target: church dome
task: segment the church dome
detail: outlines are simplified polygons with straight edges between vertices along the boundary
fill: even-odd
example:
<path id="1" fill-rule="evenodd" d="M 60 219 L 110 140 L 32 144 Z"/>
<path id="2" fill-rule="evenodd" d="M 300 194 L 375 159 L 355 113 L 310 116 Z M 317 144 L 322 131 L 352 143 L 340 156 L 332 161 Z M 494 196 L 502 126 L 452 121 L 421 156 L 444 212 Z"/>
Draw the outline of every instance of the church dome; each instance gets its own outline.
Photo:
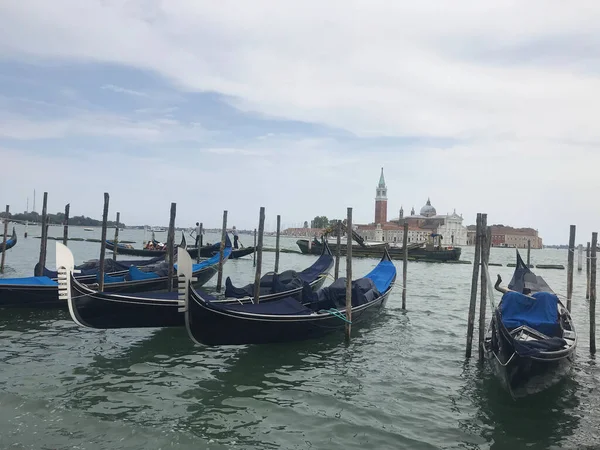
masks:
<path id="1" fill-rule="evenodd" d="M 431 204 L 430 199 L 428 199 L 426 205 L 423 206 L 420 211 L 420 215 L 426 217 L 432 217 L 436 215 L 437 214 L 436 210 Z"/>

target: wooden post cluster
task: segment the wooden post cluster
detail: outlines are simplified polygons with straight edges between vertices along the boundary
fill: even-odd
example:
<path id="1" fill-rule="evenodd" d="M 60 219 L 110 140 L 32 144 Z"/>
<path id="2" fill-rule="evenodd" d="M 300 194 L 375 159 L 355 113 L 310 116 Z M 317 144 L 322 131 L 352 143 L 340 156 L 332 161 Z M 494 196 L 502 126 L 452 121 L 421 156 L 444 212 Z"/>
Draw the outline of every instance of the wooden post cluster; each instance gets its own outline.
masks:
<path id="1" fill-rule="evenodd" d="M 346 313 L 345 336 L 347 341 L 350 341 L 352 313 L 352 207 L 347 207 L 347 221 L 346 228 L 347 230 L 346 235 L 347 239 L 346 272 Z"/>
<path id="2" fill-rule="evenodd" d="M 403 225 L 403 275 L 402 298 L 402 309 L 406 310 L 407 282 L 408 257 L 408 233 L 409 227 L 408 222 L 405 221 Z"/>
<path id="3" fill-rule="evenodd" d="M 65 213 L 63 225 L 63 245 L 67 246 L 68 240 L 68 230 L 69 222 L 70 208 L 70 204 L 65 205 Z"/>
<path id="4" fill-rule="evenodd" d="M 216 285 L 217 292 L 221 292 L 222 284 L 223 272 L 223 268 L 224 252 L 226 240 L 227 232 L 227 220 L 228 212 L 226 209 L 223 213 L 222 232 L 220 245 L 219 256 L 218 272 L 217 279 L 217 287 Z"/>
<path id="5" fill-rule="evenodd" d="M 472 349 L 472 344 L 474 329 L 474 321 L 476 306 L 479 271 L 481 251 L 482 219 L 482 214 L 478 212 L 476 222 L 475 252 L 474 256 L 472 282 L 471 287 L 471 295 L 469 307 L 468 318 L 467 336 L 466 355 L 467 359 L 471 357 Z"/>
<path id="6" fill-rule="evenodd" d="M 596 261 L 597 251 L 597 244 L 598 232 L 592 233 L 590 269 L 590 303 L 589 307 L 590 321 L 590 352 L 595 355 L 596 351 L 596 341 L 595 337 L 596 329 L 596 279 L 597 265 Z"/>
<path id="7" fill-rule="evenodd" d="M 44 192 L 43 199 L 42 217 L 41 232 L 40 253 L 38 271 L 35 276 L 43 276 L 43 271 L 45 266 L 46 260 L 47 236 L 48 236 L 47 215 L 47 200 L 48 196 L 47 192 Z"/>
<path id="8" fill-rule="evenodd" d="M 7 244 L 8 226 L 9 222 L 9 218 L 10 206 L 6 204 L 6 212 L 4 224 L 3 240 L 2 251 L 0 266 L 0 273 L 4 273 L 5 261 L 7 250 L 6 248 Z"/>
<path id="9" fill-rule="evenodd" d="M 485 336 L 486 320 L 487 297 L 488 289 L 488 273 L 487 268 L 489 260 L 491 245 L 491 227 L 487 227 L 487 214 L 482 214 L 481 227 L 482 232 L 481 241 L 481 288 L 480 295 L 479 318 L 479 334 L 478 336 L 479 358 L 482 362 L 484 358 L 484 350 L 483 345 Z"/>
<path id="10" fill-rule="evenodd" d="M 527 267 L 529 268 L 531 264 L 531 242 L 529 239 L 527 242 Z"/>
<path id="11" fill-rule="evenodd" d="M 587 242 L 586 255 L 586 299 L 589 299 L 590 293 L 590 261 L 591 253 L 590 242 Z"/>
<path id="12" fill-rule="evenodd" d="M 567 281 L 567 308 L 570 313 L 572 305 L 573 281 L 574 257 L 575 246 L 576 228 L 575 225 L 570 225 L 570 232 L 568 254 Z"/>
<path id="13" fill-rule="evenodd" d="M 265 212 L 265 208 L 261 206 L 259 216 L 258 241 L 255 247 L 256 251 L 256 267 L 254 289 L 254 303 L 259 303 L 260 291 L 260 283 L 262 264 L 263 238 L 264 232 Z"/>
<path id="14" fill-rule="evenodd" d="M 116 222 L 114 238 L 113 245 L 113 260 L 116 261 L 117 259 L 119 236 L 119 234 L 120 212 L 116 212 Z"/>
<path id="15" fill-rule="evenodd" d="M 336 281 L 339 277 L 339 271 L 341 252 L 341 248 L 342 222 L 338 220 L 336 227 L 336 248 L 335 259 L 334 278 Z"/>
<path id="16" fill-rule="evenodd" d="M 578 246 L 578 254 L 577 269 L 579 272 L 582 271 L 583 267 L 583 246 L 584 245 L 580 244 Z"/>
<path id="17" fill-rule="evenodd" d="M 279 269 L 280 251 L 280 234 L 281 220 L 281 216 L 277 214 L 277 218 L 276 239 L 276 249 L 274 270 L 277 274 Z"/>
<path id="18" fill-rule="evenodd" d="M 105 263 L 105 254 L 106 248 L 107 228 L 108 217 L 109 201 L 109 194 L 104 192 L 104 203 L 102 221 L 101 239 L 100 248 L 99 273 L 99 291 L 104 291 Z"/>

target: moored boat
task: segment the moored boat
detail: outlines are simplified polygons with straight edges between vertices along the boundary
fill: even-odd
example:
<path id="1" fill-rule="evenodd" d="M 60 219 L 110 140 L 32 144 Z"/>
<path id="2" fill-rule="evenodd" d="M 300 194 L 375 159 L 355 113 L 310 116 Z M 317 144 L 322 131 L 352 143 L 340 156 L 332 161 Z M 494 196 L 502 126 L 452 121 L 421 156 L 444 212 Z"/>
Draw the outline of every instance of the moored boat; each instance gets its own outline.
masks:
<path id="1" fill-rule="evenodd" d="M 72 273 L 72 256 L 68 250 L 61 247 L 57 252 L 57 267 L 66 267 L 70 275 L 65 278 L 70 286 L 62 285 L 63 297 L 67 300 L 72 319 L 81 326 L 104 329 L 118 328 L 184 326 L 184 313 L 178 309 L 183 305 L 178 300 L 177 291 L 168 293 L 118 294 L 96 291 L 79 283 Z M 321 256 L 313 265 L 299 273 L 305 277 L 300 279 L 314 289 L 320 287 L 331 267 L 330 263 L 325 270 L 326 256 L 333 260 L 330 253 Z M 285 271 L 277 285 L 279 292 L 273 292 L 273 286 L 269 286 L 269 293 L 264 295 L 262 301 L 270 301 L 297 295 L 301 293 L 303 285 L 298 289 L 297 284 L 291 281 L 286 285 L 284 278 Z M 220 300 L 221 303 L 243 303 L 252 300 L 251 296 L 246 298 L 240 297 L 232 297 Z M 189 253 L 179 247 L 178 252 L 178 265 L 182 260 L 184 266 L 187 260 L 191 261 Z M 270 277 L 266 275 L 261 281 L 261 289 L 267 289 L 265 277 Z M 196 263 L 188 270 L 197 274 Z M 199 287 L 202 283 L 195 281 L 192 286 Z M 276 274 L 270 274 L 271 279 L 279 279 Z M 212 257 L 219 259 L 218 255 Z"/>
<path id="2" fill-rule="evenodd" d="M 12 235 L 11 237 L 7 239 L 6 243 L 4 246 L 3 238 L 0 238 L 0 253 L 4 252 L 5 250 L 9 250 L 17 244 L 17 237 L 16 232 L 14 226 L 13 228 Z"/>
<path id="3" fill-rule="evenodd" d="M 455 261 L 460 259 L 461 251 L 461 247 L 447 247 L 436 245 L 421 243 L 408 244 L 408 257 L 412 260 L 441 261 Z M 380 258 L 383 252 L 383 249 L 387 247 L 389 254 L 392 259 L 402 259 L 404 254 L 403 248 L 385 243 L 370 244 L 362 245 L 354 244 L 352 247 L 352 253 L 353 257 L 373 257 Z M 302 253 L 307 254 L 319 254 L 322 250 L 322 243 L 315 239 L 309 243 L 308 239 L 301 239 L 296 242 Z M 342 244 L 340 248 L 340 255 L 346 255 L 347 244 Z M 332 252 L 336 253 L 338 244 L 329 242 Z"/>
<path id="4" fill-rule="evenodd" d="M 60 309 L 68 307 L 66 302 L 58 297 L 58 282 L 47 276 L 5 279 L 0 278 L 0 307 L 7 308 L 20 308 L 24 307 L 41 308 L 55 308 Z M 167 291 L 169 286 L 168 273 L 168 263 L 164 262 L 160 264 L 142 267 L 130 266 L 126 273 L 122 273 L 110 275 L 106 274 L 104 278 L 104 292 L 135 293 Z M 194 266 L 193 272 L 199 286 L 210 280 L 217 272 L 219 260 L 219 254 Z M 86 283 L 96 286 L 98 278 L 97 273 L 92 280 L 85 279 Z M 225 263 L 231 251 L 230 242 L 224 253 Z M 176 278 L 174 278 L 172 286 L 176 286 Z"/>
<path id="5" fill-rule="evenodd" d="M 209 345 L 232 345 L 286 342 L 317 338 L 345 327 L 346 289 L 344 277 L 314 293 L 305 288 L 302 300 L 289 297 L 274 301 L 254 303 L 234 304 L 224 304 L 215 302 L 215 298 L 194 289 L 186 280 L 179 286 L 180 298 L 185 299 L 186 327 L 190 336 L 195 343 Z M 352 296 L 352 326 L 357 325 L 379 314 L 388 299 L 396 277 L 396 270 L 388 252 L 384 249 L 384 255 L 379 264 L 363 278 L 353 281 Z"/>
<path id="6" fill-rule="evenodd" d="M 542 277 L 536 275 L 525 265 L 517 250 L 517 264 L 508 289 L 500 287 L 501 279 L 499 275 L 495 288 L 503 293 L 500 304 L 496 307 L 483 343 L 486 359 L 492 370 L 503 386 L 514 398 L 522 397 L 543 391 L 561 380 L 570 370 L 574 360 L 577 342 L 577 334 L 570 313 Z"/>

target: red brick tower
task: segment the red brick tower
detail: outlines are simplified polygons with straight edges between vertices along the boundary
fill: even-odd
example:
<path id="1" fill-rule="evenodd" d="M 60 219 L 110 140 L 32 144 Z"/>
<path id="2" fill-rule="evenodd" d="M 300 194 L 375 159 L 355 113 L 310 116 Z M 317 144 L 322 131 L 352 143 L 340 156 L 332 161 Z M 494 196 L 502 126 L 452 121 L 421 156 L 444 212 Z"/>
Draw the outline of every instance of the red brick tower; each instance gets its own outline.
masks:
<path id="1" fill-rule="evenodd" d="M 379 183 L 376 189 L 375 210 L 375 224 L 385 224 L 387 221 L 387 188 L 385 184 L 384 174 L 382 167 Z"/>

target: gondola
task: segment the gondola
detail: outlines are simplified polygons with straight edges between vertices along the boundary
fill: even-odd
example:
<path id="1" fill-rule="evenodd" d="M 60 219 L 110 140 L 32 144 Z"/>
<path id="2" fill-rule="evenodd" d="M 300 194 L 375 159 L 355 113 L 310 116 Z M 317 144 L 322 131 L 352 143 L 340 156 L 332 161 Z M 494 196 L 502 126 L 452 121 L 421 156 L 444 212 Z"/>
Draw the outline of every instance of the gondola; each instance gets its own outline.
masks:
<path id="1" fill-rule="evenodd" d="M 101 293 L 82 285 L 72 274 L 69 278 L 69 291 L 65 291 L 64 297 L 68 299 L 68 304 L 72 319 L 81 326 L 104 329 L 120 328 L 184 326 L 184 314 L 178 309 L 184 305 L 178 301 L 177 292 L 167 293 L 123 294 Z M 330 251 L 319 258 L 313 265 L 301 272 L 306 278 L 309 288 L 316 288 L 322 285 L 327 274 L 331 268 L 331 264 L 327 264 L 327 257 L 333 261 Z M 299 291 L 296 283 L 290 281 L 290 286 L 286 288 L 285 279 L 277 284 L 281 290 L 277 293 L 270 293 L 262 299 L 266 301 L 298 295 Z M 57 252 L 57 267 L 71 267 L 72 254 L 61 247 L 59 262 Z M 231 297 L 220 302 L 241 303 L 250 301 L 252 296 L 244 298 Z M 178 252 L 178 261 L 184 256 L 191 261 L 189 253 L 180 248 Z M 266 289 L 266 278 L 263 276 L 261 286 Z M 197 287 L 201 285 L 196 281 L 193 286 Z M 218 253 L 213 258 L 219 259 Z M 191 271 L 195 270 L 193 265 Z"/>
<path id="2" fill-rule="evenodd" d="M 210 257 L 219 252 L 220 246 L 220 242 L 215 244 L 201 247 L 200 257 Z M 243 247 L 245 248 L 233 249 L 231 254 L 230 259 L 237 259 L 254 253 L 254 247 Z M 197 247 L 188 247 L 187 249 L 189 254 L 191 258 L 196 258 L 198 250 Z"/>
<path id="3" fill-rule="evenodd" d="M 134 266 L 140 268 L 144 268 L 151 271 L 154 267 L 152 266 L 158 266 L 166 262 L 166 255 L 162 255 L 151 259 L 125 260 L 120 260 L 116 261 L 111 258 L 105 258 L 104 272 L 111 277 L 119 277 L 126 276 L 129 272 L 129 267 Z M 76 277 L 79 282 L 85 284 L 92 284 L 97 282 L 100 262 L 99 260 L 91 260 L 74 267 L 77 272 Z M 43 272 L 43 276 L 56 280 L 58 276 L 57 272 L 44 267 Z M 39 267 L 39 263 L 37 263 L 34 269 L 34 273 L 38 273 Z"/>
<path id="4" fill-rule="evenodd" d="M 543 391 L 560 381 L 570 370 L 574 360 L 577 342 L 577 335 L 570 313 L 542 277 L 534 274 L 526 265 L 517 251 L 517 262 L 513 276 L 507 290 L 500 287 L 501 279 L 499 275 L 495 288 L 504 293 L 493 315 L 483 343 L 486 360 L 497 378 L 514 399 Z"/>
<path id="5" fill-rule="evenodd" d="M 58 283 L 49 276 L 5 279 L 0 279 L 0 307 L 7 308 L 20 308 L 24 307 L 61 309 L 67 307 L 66 302 L 58 297 Z M 105 275 L 104 292 L 135 293 L 167 291 L 168 285 L 168 266 L 166 262 L 158 266 L 152 266 L 140 269 L 134 266 L 129 267 L 126 275 L 115 276 Z M 194 275 L 197 279 L 197 285 L 202 285 L 211 279 L 217 272 L 219 259 L 218 255 L 194 266 Z M 231 243 L 228 239 L 224 254 L 226 261 L 231 251 Z M 97 282 L 97 275 L 92 284 L 93 287 Z M 176 285 L 175 279 L 172 285 Z"/>
<path id="6" fill-rule="evenodd" d="M 329 286 L 313 292 L 305 286 L 304 295 L 302 301 L 289 297 L 274 301 L 267 302 L 236 304 L 224 304 L 215 302 L 213 297 L 196 290 L 186 281 L 179 285 L 180 298 L 185 299 L 185 309 L 186 327 L 191 338 L 197 344 L 212 345 L 233 345 L 279 343 L 317 338 L 345 327 L 345 279 L 341 278 Z M 379 314 L 385 305 L 393 287 L 396 276 L 396 269 L 386 248 L 383 257 L 377 266 L 366 276 L 352 282 L 352 326 L 359 324 Z"/>
<path id="7" fill-rule="evenodd" d="M 134 256 L 149 257 L 158 257 L 162 255 L 166 255 L 166 250 L 144 249 L 134 248 L 129 245 L 117 244 L 117 250 L 118 254 Z M 201 247 L 200 253 L 200 257 L 209 258 L 220 252 L 220 242 L 215 244 Z M 250 254 L 254 253 L 254 247 L 245 247 L 240 249 L 232 249 L 229 259 L 237 259 Z M 187 247 L 185 236 L 182 234 L 180 246 L 186 248 L 188 252 L 193 259 L 198 257 L 198 251 L 197 247 Z M 112 251 L 114 248 L 114 241 L 110 240 L 106 240 L 106 249 Z M 155 246 L 159 241 L 153 240 Z"/>
<path id="8" fill-rule="evenodd" d="M 8 239 L 7 240 L 5 246 L 3 240 L 4 239 L 0 239 L 0 253 L 4 252 L 5 250 L 9 250 L 17 244 L 17 235 L 14 227 L 13 226 L 12 236 Z"/>
<path id="9" fill-rule="evenodd" d="M 143 249 L 135 248 L 128 244 L 117 244 L 117 253 L 123 255 L 137 256 L 146 257 L 150 257 L 154 258 L 166 255 L 166 250 Z M 105 245 L 107 250 L 113 251 L 115 247 L 113 240 L 106 240 Z M 182 238 L 179 246 L 186 248 L 186 243 L 185 237 L 182 233 Z M 158 244 L 159 242 L 153 239 L 152 241 L 154 245 Z"/>

